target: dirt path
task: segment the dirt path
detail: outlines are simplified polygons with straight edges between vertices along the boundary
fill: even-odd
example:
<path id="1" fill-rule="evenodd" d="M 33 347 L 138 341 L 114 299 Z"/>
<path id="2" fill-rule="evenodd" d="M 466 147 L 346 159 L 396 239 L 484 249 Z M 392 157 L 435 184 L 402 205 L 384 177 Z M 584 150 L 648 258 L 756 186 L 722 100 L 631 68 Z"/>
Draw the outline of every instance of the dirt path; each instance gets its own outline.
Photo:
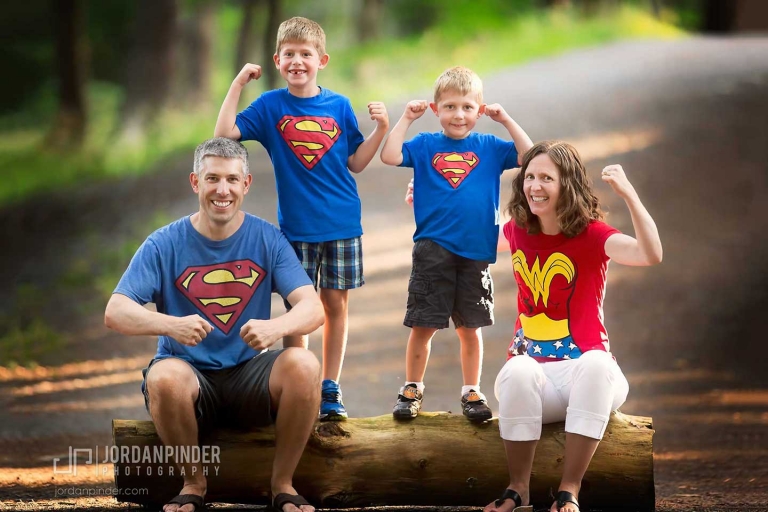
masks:
<path id="1" fill-rule="evenodd" d="M 561 137 L 578 145 L 594 177 L 606 163 L 621 162 L 659 226 L 665 250 L 664 264 L 648 270 L 611 266 L 606 314 L 615 354 L 629 378 L 632 392 L 623 412 L 653 416 L 655 429 L 655 473 L 658 510 L 764 510 L 768 505 L 768 372 L 762 371 L 763 339 L 758 320 L 768 306 L 768 143 L 768 38 L 623 43 L 544 60 L 486 78 L 486 100 L 501 102 L 535 140 Z M 52 475 L 51 458 L 66 456 L 67 448 L 109 444 L 111 418 L 146 418 L 138 388 L 141 368 L 154 351 L 152 339 L 127 339 L 104 330 L 97 315 L 78 320 L 77 338 L 56 363 L 34 372 L 0 372 L 0 499 L 37 502 L 0 501 L 3 508 L 115 507 L 108 498 L 74 501 L 53 499 L 56 486 L 88 484 Z M 402 191 L 409 173 L 376 164 L 357 178 L 364 207 L 366 286 L 351 295 L 350 342 L 342 381 L 346 403 L 353 417 L 386 414 L 403 379 L 403 359 L 407 329 L 401 326 L 410 261 L 412 213 L 402 205 Z M 192 158 L 184 158 L 156 176 L 64 193 L 35 211 L 28 208 L 3 213 L 3 239 L 19 241 L 12 252 L 3 251 L 0 279 L 13 285 L 42 279 L 38 268 L 59 265 L 78 250 L 84 233 L 113 233 L 115 241 L 162 210 L 171 218 L 193 211 L 197 200 L 184 186 Z M 490 395 L 495 375 L 501 367 L 515 317 L 515 286 L 506 252 L 493 269 L 496 286 L 497 324 L 485 330 L 484 389 Z M 431 410 L 458 410 L 459 366 L 455 333 L 446 330 L 436 338 L 428 371 L 425 407 Z M 275 218 L 274 183 L 263 150 L 251 154 L 256 181 L 244 208 L 271 221 Z M 629 214 L 605 186 L 597 188 L 610 211 L 609 222 L 631 233 Z M 504 135 L 487 119 L 478 129 Z M 437 129 L 435 120 L 420 121 L 419 130 Z M 389 105 L 393 121 L 399 117 L 402 105 Z M 311 349 L 319 354 L 319 335 L 314 335 Z"/>

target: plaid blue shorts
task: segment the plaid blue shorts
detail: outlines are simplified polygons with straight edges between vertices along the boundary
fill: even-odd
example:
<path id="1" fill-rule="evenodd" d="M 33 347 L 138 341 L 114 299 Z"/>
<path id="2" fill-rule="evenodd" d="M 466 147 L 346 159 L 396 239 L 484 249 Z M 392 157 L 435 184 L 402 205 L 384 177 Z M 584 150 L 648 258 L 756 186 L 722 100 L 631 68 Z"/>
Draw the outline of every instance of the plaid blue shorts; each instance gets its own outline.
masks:
<path id="1" fill-rule="evenodd" d="M 361 237 L 323 242 L 291 242 L 297 256 L 312 282 L 315 288 L 346 289 L 351 289 L 360 287 L 364 284 L 362 258 L 362 244 Z"/>

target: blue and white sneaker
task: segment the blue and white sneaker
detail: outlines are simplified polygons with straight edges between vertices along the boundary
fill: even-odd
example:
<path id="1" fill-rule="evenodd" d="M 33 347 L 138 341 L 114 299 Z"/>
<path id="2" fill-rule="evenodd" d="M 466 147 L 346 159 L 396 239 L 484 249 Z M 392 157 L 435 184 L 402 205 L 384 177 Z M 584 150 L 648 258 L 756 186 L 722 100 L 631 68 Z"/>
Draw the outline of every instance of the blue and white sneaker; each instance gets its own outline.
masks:
<path id="1" fill-rule="evenodd" d="M 321 404 L 319 418 L 322 421 L 342 421 L 348 418 L 348 414 L 342 402 L 342 394 L 338 383 L 329 379 L 322 381 Z"/>

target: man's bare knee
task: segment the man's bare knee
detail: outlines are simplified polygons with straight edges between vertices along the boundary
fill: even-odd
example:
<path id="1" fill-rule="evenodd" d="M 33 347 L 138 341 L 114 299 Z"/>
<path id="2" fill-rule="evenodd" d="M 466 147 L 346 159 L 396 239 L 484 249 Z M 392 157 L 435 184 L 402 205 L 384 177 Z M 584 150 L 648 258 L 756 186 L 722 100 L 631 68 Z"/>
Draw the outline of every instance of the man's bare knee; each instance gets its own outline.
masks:
<path id="1" fill-rule="evenodd" d="M 306 385 L 319 387 L 320 369 L 320 363 L 313 353 L 307 350 L 296 348 L 287 348 L 277 359 L 274 364 L 275 368 L 283 378 L 284 383 L 291 383 L 299 385 Z"/>
<path id="2" fill-rule="evenodd" d="M 146 386 L 149 396 L 155 400 L 165 397 L 177 397 L 187 395 L 194 398 L 198 389 L 198 385 L 196 375 L 190 366 L 185 362 L 181 360 L 173 358 L 169 358 L 157 362 L 150 369 L 146 379 Z"/>

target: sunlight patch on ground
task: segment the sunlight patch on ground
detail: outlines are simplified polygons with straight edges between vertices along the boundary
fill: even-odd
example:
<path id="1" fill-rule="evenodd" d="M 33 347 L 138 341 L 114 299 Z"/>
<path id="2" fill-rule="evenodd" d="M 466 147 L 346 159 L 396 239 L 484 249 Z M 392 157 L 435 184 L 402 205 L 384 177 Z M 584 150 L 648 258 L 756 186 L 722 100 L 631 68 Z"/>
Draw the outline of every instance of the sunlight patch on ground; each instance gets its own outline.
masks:
<path id="1" fill-rule="evenodd" d="M 412 244 L 409 238 L 409 243 L 407 247 L 401 249 L 397 249 L 365 256 L 365 267 L 364 272 L 366 277 L 370 277 L 385 272 L 401 269 L 405 272 L 409 272 L 412 262 Z"/>
<path id="2" fill-rule="evenodd" d="M 629 373 L 626 376 L 631 386 L 650 384 L 662 384 L 686 382 L 701 381 L 732 381 L 735 377 L 731 372 L 719 372 L 703 369 L 689 369 L 687 370 L 678 370 L 655 372 Z"/>
<path id="3" fill-rule="evenodd" d="M 134 394 L 136 395 L 105 399 L 93 400 L 84 400 L 52 403 L 16 405 L 9 407 L 9 411 L 14 414 L 51 413 L 82 411 L 110 410 L 114 409 L 144 407 L 144 397 L 139 393 Z"/>
<path id="4" fill-rule="evenodd" d="M 716 390 L 705 393 L 673 394 L 637 399 L 629 399 L 624 406 L 626 409 L 652 411 L 663 409 L 685 407 L 739 406 L 745 407 L 768 407 L 768 390 Z"/>
<path id="5" fill-rule="evenodd" d="M 751 411 L 741 412 L 707 411 L 708 412 L 672 414 L 664 416 L 665 420 L 675 424 L 690 424 L 694 423 L 698 424 L 721 425 L 768 425 L 768 412 L 755 412 Z"/>
<path id="6" fill-rule="evenodd" d="M 25 381 L 69 377 L 74 377 L 119 371 L 143 369 L 150 360 L 146 355 L 138 357 L 121 357 L 104 360 L 91 360 L 75 363 L 66 364 L 58 367 L 48 366 L 39 366 L 32 368 L 17 367 L 13 368 L 0 367 L 0 382 L 19 380 Z"/>
<path id="7" fill-rule="evenodd" d="M 108 386 L 142 381 L 142 374 L 138 369 L 106 375 L 102 375 L 85 379 L 77 379 L 60 381 L 56 382 L 46 381 L 13 389 L 10 394 L 13 396 L 29 396 L 54 393 L 57 392 L 82 390 Z"/>
<path id="8" fill-rule="evenodd" d="M 730 459 L 734 457 L 764 457 L 768 455 L 768 450 L 748 449 L 723 450 L 696 450 L 674 451 L 659 453 L 654 453 L 653 457 L 654 461 L 690 461 L 694 460 L 703 461 L 709 461 L 726 459 Z"/>
<path id="9" fill-rule="evenodd" d="M 114 481 L 114 472 L 112 464 L 87 465 L 82 464 L 78 465 L 77 474 L 69 473 L 53 473 L 52 459 L 38 467 L 32 468 L 0 468 L 0 487 L 5 487 L 22 482 L 26 488 L 42 487 L 52 485 L 58 486 L 71 485 L 96 484 L 100 483 L 113 485 Z M 66 457 L 63 464 L 66 468 Z"/>
<path id="10" fill-rule="evenodd" d="M 344 378 L 348 381 L 359 378 L 366 378 L 370 382 L 378 382 L 381 374 L 391 374 L 400 375 L 404 374 L 405 366 L 404 350 L 399 351 L 386 358 L 382 357 L 376 359 L 375 366 L 365 364 L 349 365 L 344 367 Z M 429 360 L 429 372 L 433 374 L 439 369 L 452 365 L 460 366 L 458 349 L 455 353 L 445 354 L 438 354 L 432 353 Z"/>
<path id="11" fill-rule="evenodd" d="M 586 162 L 604 159 L 613 156 L 646 149 L 662 139 L 662 131 L 656 128 L 645 128 L 632 130 L 604 133 L 567 141 L 577 148 L 581 156 Z"/>

